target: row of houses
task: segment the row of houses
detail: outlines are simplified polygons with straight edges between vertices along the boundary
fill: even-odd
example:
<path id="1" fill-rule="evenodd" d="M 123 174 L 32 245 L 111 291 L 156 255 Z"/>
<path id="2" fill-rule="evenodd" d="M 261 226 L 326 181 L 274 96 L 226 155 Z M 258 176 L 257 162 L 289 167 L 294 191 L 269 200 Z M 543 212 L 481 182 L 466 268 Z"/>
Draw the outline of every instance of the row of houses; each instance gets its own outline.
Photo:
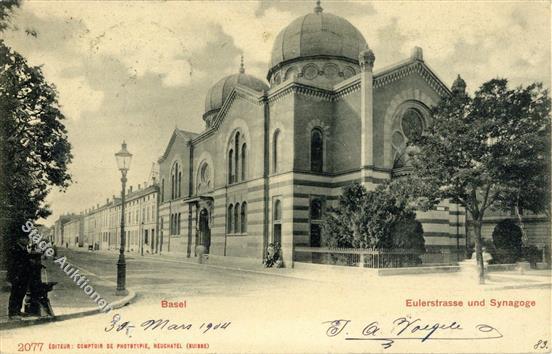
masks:
<path id="1" fill-rule="evenodd" d="M 59 217 L 54 223 L 54 243 L 58 246 L 70 248 L 75 247 L 84 247 L 96 250 L 108 250 L 120 247 L 121 218 L 121 198 L 114 196 L 103 203 L 89 208 L 78 214 L 66 214 Z M 125 209 L 125 225 L 126 249 L 130 252 L 153 253 L 161 251 L 163 246 L 158 233 L 159 225 L 158 220 L 159 186 L 153 181 L 148 184 L 140 185 L 135 190 L 131 185 L 126 192 Z"/>

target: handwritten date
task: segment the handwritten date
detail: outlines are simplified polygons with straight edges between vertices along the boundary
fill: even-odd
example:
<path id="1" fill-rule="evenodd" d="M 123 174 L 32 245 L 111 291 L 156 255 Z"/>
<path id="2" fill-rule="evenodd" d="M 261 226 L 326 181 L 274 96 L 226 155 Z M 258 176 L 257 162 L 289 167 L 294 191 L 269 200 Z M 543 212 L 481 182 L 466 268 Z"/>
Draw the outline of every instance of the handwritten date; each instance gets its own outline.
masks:
<path id="1" fill-rule="evenodd" d="M 210 331 L 225 330 L 231 325 L 231 321 L 225 322 L 204 322 L 200 325 L 194 325 L 191 323 L 176 323 L 166 319 L 149 319 L 141 322 L 139 327 L 144 331 L 180 331 L 184 330 L 187 331 L 198 328 L 202 335 Z M 132 330 L 137 327 L 129 321 L 122 321 L 120 314 L 115 314 L 110 322 L 110 324 L 104 328 L 105 332 L 124 332 L 128 337 L 132 337 Z"/>

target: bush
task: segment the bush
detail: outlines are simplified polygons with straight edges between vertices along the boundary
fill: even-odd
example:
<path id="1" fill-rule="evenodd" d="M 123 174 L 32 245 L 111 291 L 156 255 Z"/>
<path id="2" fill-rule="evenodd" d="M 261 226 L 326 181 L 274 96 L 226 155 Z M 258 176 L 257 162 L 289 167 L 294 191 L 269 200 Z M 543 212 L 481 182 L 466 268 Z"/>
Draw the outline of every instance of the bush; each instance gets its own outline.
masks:
<path id="1" fill-rule="evenodd" d="M 496 255 L 492 255 L 495 259 L 495 263 L 515 263 L 522 257 L 522 234 L 521 230 L 512 219 L 504 219 L 497 224 L 494 229 L 492 235 L 493 243 L 496 249 Z"/>
<path id="2" fill-rule="evenodd" d="M 384 187 L 379 187 L 373 191 L 367 191 L 361 184 L 353 183 L 344 188 L 337 207 L 328 212 L 323 223 L 322 231 L 323 243 L 328 246 L 335 247 L 369 248 L 373 249 L 414 248 L 424 253 L 423 240 L 423 230 L 420 224 L 415 221 L 415 213 L 407 204 L 406 199 Z"/>
<path id="3" fill-rule="evenodd" d="M 405 219 L 393 223 L 391 230 L 392 244 L 394 248 L 416 251 L 422 254 L 425 253 L 425 241 L 423 235 L 424 233 L 422 225 L 418 220 L 409 219 Z"/>

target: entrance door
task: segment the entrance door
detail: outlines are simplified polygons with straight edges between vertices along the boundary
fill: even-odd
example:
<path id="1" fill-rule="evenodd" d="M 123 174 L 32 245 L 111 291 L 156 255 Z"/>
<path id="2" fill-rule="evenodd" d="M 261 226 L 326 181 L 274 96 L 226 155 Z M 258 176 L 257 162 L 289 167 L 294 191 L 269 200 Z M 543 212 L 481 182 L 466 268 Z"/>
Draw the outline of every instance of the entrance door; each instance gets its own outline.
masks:
<path id="1" fill-rule="evenodd" d="M 211 234 L 208 220 L 209 216 L 207 211 L 206 209 L 202 209 L 200 213 L 200 219 L 199 223 L 200 229 L 200 240 L 201 244 L 205 247 L 205 253 L 209 253 L 210 246 L 211 240 Z"/>

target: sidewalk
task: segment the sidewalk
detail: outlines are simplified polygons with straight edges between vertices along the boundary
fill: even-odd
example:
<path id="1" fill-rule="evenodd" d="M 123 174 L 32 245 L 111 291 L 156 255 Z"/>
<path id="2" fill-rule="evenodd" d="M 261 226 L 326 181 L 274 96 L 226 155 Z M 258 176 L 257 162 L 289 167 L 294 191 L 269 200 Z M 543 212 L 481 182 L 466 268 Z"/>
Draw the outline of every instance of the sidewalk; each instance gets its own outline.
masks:
<path id="1" fill-rule="evenodd" d="M 42 281 L 58 282 L 49 294 L 49 297 L 55 316 L 54 318 L 24 318 L 19 321 L 9 321 L 7 314 L 7 308 L 9 296 L 9 292 L 0 292 L 0 303 L 2 308 L 2 312 L 0 316 L 0 330 L 5 329 L 21 327 L 48 322 L 80 317 L 99 313 L 100 311 L 96 303 L 67 275 L 63 271 L 58 264 L 49 259 L 42 262 L 46 267 L 47 280 L 43 275 Z M 102 279 L 97 275 L 75 265 L 69 257 L 67 261 L 79 269 L 79 273 L 84 275 L 89 280 L 88 284 L 92 286 L 97 293 L 110 304 L 112 305 L 113 309 L 121 307 L 131 302 L 136 294 L 130 289 L 128 295 L 123 297 L 115 295 L 116 283 Z"/>
<path id="2" fill-rule="evenodd" d="M 518 271 L 504 271 L 488 273 L 485 285 L 481 286 L 478 282 L 465 279 L 465 275 L 458 271 L 451 272 L 445 271 L 441 272 L 424 274 L 419 273 L 380 276 L 376 269 L 339 266 L 330 266 L 296 262 L 294 268 L 265 268 L 260 260 L 247 258 L 210 255 L 205 264 L 199 264 L 197 257 L 187 257 L 185 253 L 146 254 L 142 256 L 135 253 L 131 253 L 133 257 L 169 262 L 174 262 L 206 267 L 272 276 L 285 277 L 328 283 L 344 283 L 353 284 L 361 280 L 368 280 L 372 282 L 385 282 L 387 286 L 392 286 L 392 283 L 396 283 L 397 287 L 401 288 L 410 283 L 414 286 L 424 281 L 434 281 L 438 278 L 440 282 L 454 282 L 461 281 L 465 284 L 470 284 L 475 288 L 487 291 L 503 290 L 510 289 L 548 288 L 552 287 L 551 270 L 530 270 L 521 275 Z M 116 254 L 118 250 L 94 251 L 106 254 Z"/>

